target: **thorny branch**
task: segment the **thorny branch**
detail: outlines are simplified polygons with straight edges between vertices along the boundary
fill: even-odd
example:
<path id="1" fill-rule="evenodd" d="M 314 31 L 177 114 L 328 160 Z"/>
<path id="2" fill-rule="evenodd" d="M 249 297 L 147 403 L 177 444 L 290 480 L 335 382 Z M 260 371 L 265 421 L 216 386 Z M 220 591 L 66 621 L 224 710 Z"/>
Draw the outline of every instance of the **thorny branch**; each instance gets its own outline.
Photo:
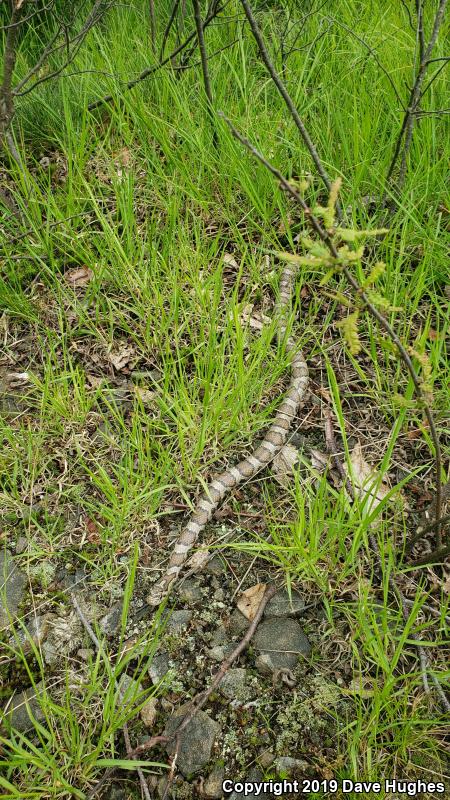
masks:
<path id="1" fill-rule="evenodd" d="M 342 271 L 358 298 L 364 305 L 365 309 L 377 321 L 396 347 L 402 360 L 407 368 L 412 380 L 416 396 L 422 407 L 426 416 L 434 449 L 434 454 L 436 478 L 436 496 L 435 507 L 436 529 L 436 546 L 440 549 L 442 543 L 440 522 L 442 502 L 442 486 L 441 482 L 442 460 L 440 443 L 435 421 L 431 408 L 422 390 L 420 380 L 407 349 L 382 313 L 374 306 L 360 284 L 347 267 L 343 266 Z M 278 180 L 281 186 L 298 204 L 302 210 L 309 225 L 325 245 L 334 259 L 339 259 L 339 253 L 330 233 L 321 224 L 297 189 L 262 155 L 250 141 L 240 134 L 233 124 L 223 113 L 219 111 L 219 115 L 223 118 L 229 127 L 234 137 L 252 153 Z"/>

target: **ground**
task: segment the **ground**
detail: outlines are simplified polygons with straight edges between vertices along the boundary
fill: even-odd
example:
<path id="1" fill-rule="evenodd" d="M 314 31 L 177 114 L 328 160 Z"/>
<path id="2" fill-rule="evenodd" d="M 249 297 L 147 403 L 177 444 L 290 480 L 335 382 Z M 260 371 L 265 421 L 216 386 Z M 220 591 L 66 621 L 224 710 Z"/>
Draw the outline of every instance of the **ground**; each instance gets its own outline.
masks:
<path id="1" fill-rule="evenodd" d="M 126 759 L 122 728 L 127 719 L 132 746 L 161 731 L 191 697 L 207 686 L 221 660 L 245 632 L 245 619 L 235 607 L 241 592 L 262 582 L 300 593 L 303 609 L 280 616 L 280 631 L 301 629 L 311 646 L 287 673 L 261 669 L 261 650 L 253 643 L 235 665 L 231 696 L 215 690 L 204 711 L 219 726 L 205 763 L 194 774 L 175 773 L 174 797 L 210 797 L 221 774 L 368 779 L 428 779 L 445 775 L 445 719 L 436 691 L 425 692 L 415 637 L 423 643 L 435 678 L 444 691 L 448 677 L 448 579 L 445 565 L 411 567 L 435 545 L 433 529 L 408 552 L 408 545 L 435 497 L 436 477 L 429 427 L 395 347 L 369 315 L 360 315 L 360 352 L 352 355 L 339 324 L 353 310 L 353 294 L 342 274 L 321 285 L 324 267 L 301 266 L 289 323 L 310 369 L 310 392 L 290 431 L 297 463 L 285 476 L 270 468 L 227 497 L 199 544 L 216 558 L 190 575 L 173 598 L 173 623 L 154 615 L 145 602 L 204 483 L 249 451 L 273 416 L 288 383 L 289 357 L 275 338 L 274 310 L 282 262 L 274 252 L 303 252 L 299 240 L 306 226 L 300 211 L 218 122 L 215 146 L 196 68 L 180 78 L 164 70 L 129 93 L 107 76 L 77 75 L 43 85 L 19 103 L 15 131 L 26 166 L 26 182 L 6 158 L 1 175 L 23 209 L 24 224 L 5 215 L 2 225 L 0 393 L 2 442 L 0 477 L 4 579 L 2 618 L 1 694 L 5 710 L 26 692 L 39 695 L 32 731 L 25 715 L 13 734 L 6 713 L 1 733 L 3 797 L 83 798 L 113 760 Z M 387 220 L 388 233 L 373 238 L 354 274 L 363 282 L 377 260 L 386 263 L 377 285 L 393 328 L 412 351 L 417 372 L 426 384 L 443 450 L 442 483 L 448 478 L 448 366 L 444 340 L 448 325 L 448 201 L 445 194 L 445 119 L 429 115 L 416 127 L 401 206 Z M 291 55 L 285 76 L 331 176 L 343 176 L 341 197 L 349 227 L 368 230 L 386 224 L 384 180 L 402 115 L 389 82 L 359 40 L 321 14 L 310 17 L 307 40 L 314 44 Z M 297 133 L 257 57 L 250 33 L 231 16 L 210 29 L 208 47 L 219 49 L 224 30 L 239 43 L 211 61 L 215 102 L 287 176 L 300 178 L 313 169 Z M 138 33 L 143 7 L 132 12 L 119 7 L 81 49 L 75 66 L 131 76 L 147 65 L 148 50 Z M 410 75 L 414 38 L 399 10 L 384 2 L 362 17 L 353 2 L 339 5 L 334 14 L 372 44 L 400 90 Z M 331 413 L 340 461 L 378 475 L 384 495 L 370 518 L 363 496 L 353 504 L 326 450 L 325 427 Z M 150 792 L 161 795 L 170 757 L 162 747 L 145 753 Z M 139 780 L 123 761 L 107 797 L 139 797 Z M 265 33 L 275 43 L 282 27 L 282 13 L 267 8 L 259 13 Z M 326 202 L 327 194 L 314 176 L 305 194 L 308 203 Z M 116 101 L 88 114 L 87 103 L 113 88 Z M 436 79 L 426 102 L 444 107 L 442 81 Z M 410 604 L 407 621 L 390 582 L 392 576 Z M 158 705 L 147 707 L 149 727 L 137 711 L 155 697 Z M 124 701 L 116 686 L 125 675 L 130 679 Z M 94 645 L 81 614 L 92 624 L 98 641 Z M 18 70 L 26 67 L 25 41 Z"/>

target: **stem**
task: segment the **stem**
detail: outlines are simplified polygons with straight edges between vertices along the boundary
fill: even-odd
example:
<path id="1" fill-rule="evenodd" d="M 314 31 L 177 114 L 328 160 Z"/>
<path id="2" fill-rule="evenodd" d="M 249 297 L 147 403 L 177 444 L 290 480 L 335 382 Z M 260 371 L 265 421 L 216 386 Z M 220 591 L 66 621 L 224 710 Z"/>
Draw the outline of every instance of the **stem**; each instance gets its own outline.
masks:
<path id="1" fill-rule="evenodd" d="M 259 49 L 261 57 L 275 85 L 283 99 L 292 117 L 309 152 L 319 174 L 328 191 L 331 189 L 331 181 L 323 165 L 316 148 L 304 124 L 299 115 L 295 105 L 287 90 L 277 72 L 266 47 L 255 17 L 251 8 L 247 0 L 241 0 L 246 16 Z M 342 212 L 339 204 L 336 204 L 336 208 L 338 219 L 342 220 Z"/>
<path id="2" fill-rule="evenodd" d="M 441 545 L 441 522 L 442 493 L 441 478 L 442 460 L 440 443 L 432 411 L 423 394 L 419 378 L 409 355 L 401 341 L 383 314 L 372 304 L 360 285 L 346 266 L 341 270 L 359 298 L 364 304 L 366 309 L 373 316 L 395 344 L 401 357 L 409 372 L 414 385 L 415 393 L 424 410 L 428 422 L 430 434 L 434 447 L 434 454 L 436 478 L 436 495 L 435 508 L 436 530 L 436 542 L 438 549 Z M 333 258 L 339 259 L 339 253 L 328 231 L 324 229 L 301 195 L 289 182 L 277 168 L 273 167 L 255 147 L 244 137 L 237 130 L 222 112 L 218 114 L 226 121 L 234 137 L 242 144 L 277 178 L 284 189 L 297 202 L 304 212 L 306 220 L 326 246 Z"/>

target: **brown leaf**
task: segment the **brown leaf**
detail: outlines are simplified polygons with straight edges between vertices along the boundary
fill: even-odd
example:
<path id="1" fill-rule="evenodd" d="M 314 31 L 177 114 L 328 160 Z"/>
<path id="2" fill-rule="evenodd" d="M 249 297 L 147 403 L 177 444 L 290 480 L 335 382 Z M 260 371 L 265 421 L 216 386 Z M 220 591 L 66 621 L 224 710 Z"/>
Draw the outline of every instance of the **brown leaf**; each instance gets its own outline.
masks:
<path id="1" fill-rule="evenodd" d="M 389 491 L 388 485 L 384 482 L 379 483 L 375 492 L 374 484 L 378 481 L 378 476 L 376 471 L 364 458 L 362 451 L 361 445 L 358 441 L 350 455 L 351 469 L 353 477 L 353 482 L 362 500 L 368 497 L 372 498 L 370 505 L 370 510 L 373 511 L 379 504 Z M 348 472 L 346 463 L 343 468 Z"/>
<path id="2" fill-rule="evenodd" d="M 245 305 L 240 316 L 240 320 L 241 324 L 249 324 L 252 329 L 258 330 L 262 330 L 266 324 L 270 323 L 270 318 L 269 318 L 261 312 L 257 311 L 252 313 L 254 307 L 252 303 Z"/>
<path id="3" fill-rule="evenodd" d="M 317 449 L 311 449 L 311 466 L 315 469 L 320 473 L 323 473 L 328 466 L 330 461 L 330 456 Z"/>
<path id="4" fill-rule="evenodd" d="M 154 400 L 156 396 L 156 392 L 152 391 L 136 385 L 134 389 L 136 396 L 141 400 L 144 405 L 150 405 Z"/>
<path id="5" fill-rule="evenodd" d="M 226 251 L 223 255 L 223 263 L 227 265 L 237 269 L 239 268 L 239 266 L 233 255 L 227 252 Z"/>
<path id="6" fill-rule="evenodd" d="M 73 288 L 77 288 L 86 286 L 92 279 L 94 275 L 93 271 L 86 266 L 70 270 L 64 274 L 64 278 L 69 285 Z"/>
<path id="7" fill-rule="evenodd" d="M 243 592 L 237 602 L 237 606 L 240 612 L 251 622 L 255 616 L 265 592 L 266 588 L 266 584 L 258 583 Z"/>
<path id="8" fill-rule="evenodd" d="M 120 371 L 125 367 L 135 358 L 135 354 L 134 350 L 132 346 L 128 344 L 122 344 L 113 351 L 108 354 L 108 358 L 116 370 Z"/>
<path id="9" fill-rule="evenodd" d="M 279 483 L 286 486 L 290 481 L 290 477 L 294 472 L 294 467 L 298 460 L 299 454 L 297 449 L 292 444 L 286 444 L 273 459 L 271 467 L 272 474 Z"/>

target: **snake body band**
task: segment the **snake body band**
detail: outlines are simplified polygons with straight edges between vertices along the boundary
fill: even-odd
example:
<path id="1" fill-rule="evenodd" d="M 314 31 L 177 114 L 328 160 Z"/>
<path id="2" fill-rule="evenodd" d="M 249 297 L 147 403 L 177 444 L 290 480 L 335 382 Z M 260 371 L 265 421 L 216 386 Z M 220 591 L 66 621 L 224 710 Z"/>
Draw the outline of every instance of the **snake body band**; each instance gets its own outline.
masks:
<path id="1" fill-rule="evenodd" d="M 287 353 L 292 353 L 291 368 L 291 378 L 288 390 L 278 410 L 274 420 L 260 444 L 253 452 L 233 467 L 229 468 L 212 480 L 198 501 L 188 522 L 182 531 L 173 549 L 169 564 L 163 576 L 153 588 L 148 599 L 149 605 L 156 606 L 168 595 L 199 536 L 226 495 L 242 482 L 251 478 L 268 465 L 285 444 L 292 422 L 306 394 L 308 383 L 308 369 L 303 354 L 297 349 L 295 340 L 289 335 L 286 342 Z M 283 341 L 286 334 L 286 319 L 291 307 L 295 270 L 292 265 L 285 265 L 280 280 L 280 289 L 276 312 L 278 321 L 277 336 L 279 341 Z"/>

